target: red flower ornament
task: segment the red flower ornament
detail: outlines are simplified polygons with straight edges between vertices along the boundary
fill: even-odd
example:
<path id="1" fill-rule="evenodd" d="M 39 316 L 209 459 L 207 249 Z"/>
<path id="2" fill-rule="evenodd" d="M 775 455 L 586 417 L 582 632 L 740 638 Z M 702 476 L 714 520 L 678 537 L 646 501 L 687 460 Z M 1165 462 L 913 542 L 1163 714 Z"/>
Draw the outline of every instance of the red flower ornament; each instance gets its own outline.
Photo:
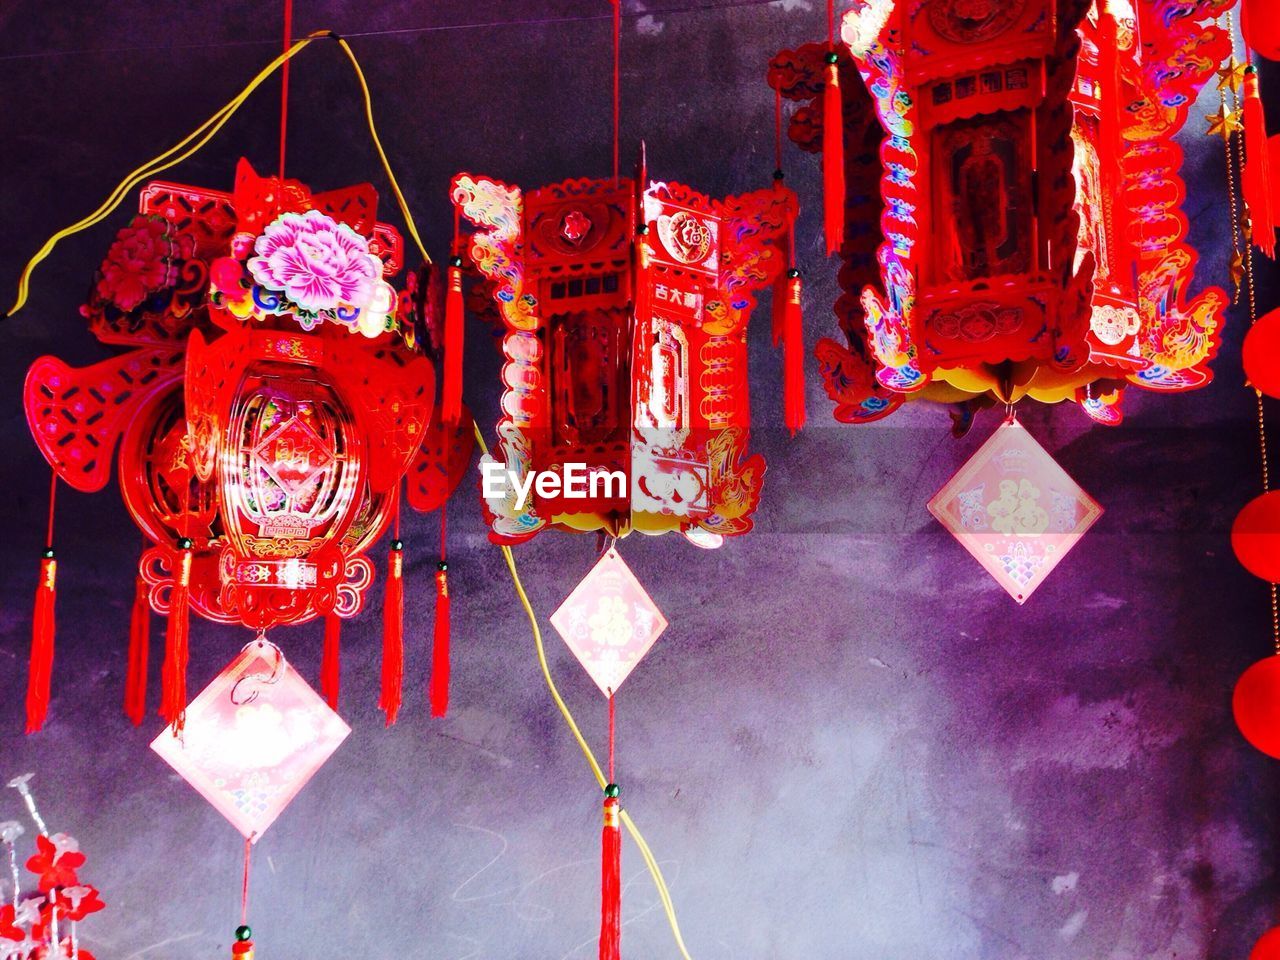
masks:
<path id="1" fill-rule="evenodd" d="M 76 870 L 85 863 L 85 856 L 76 849 L 58 846 L 48 837 L 41 835 L 36 838 L 38 853 L 29 859 L 26 866 L 29 871 L 40 876 L 39 889 L 42 893 L 47 893 L 51 890 L 79 885 Z"/>
<path id="2" fill-rule="evenodd" d="M 135 310 L 154 294 L 174 284 L 177 278 L 175 262 L 179 254 L 169 223 L 161 218 L 139 215 L 118 233 L 100 269 L 100 275 L 95 288 L 96 297 L 113 304 L 126 314 Z"/>
<path id="3" fill-rule="evenodd" d="M 14 941 L 22 941 L 25 936 L 24 931 L 15 924 L 15 907 L 11 904 L 0 905 L 0 937 Z"/>

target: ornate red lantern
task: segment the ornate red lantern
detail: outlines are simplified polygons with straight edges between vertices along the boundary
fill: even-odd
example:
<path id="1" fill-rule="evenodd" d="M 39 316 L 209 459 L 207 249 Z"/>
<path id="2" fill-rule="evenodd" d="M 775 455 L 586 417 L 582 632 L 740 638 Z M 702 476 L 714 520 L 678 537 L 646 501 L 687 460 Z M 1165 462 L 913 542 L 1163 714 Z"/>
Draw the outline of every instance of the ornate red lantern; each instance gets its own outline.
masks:
<path id="1" fill-rule="evenodd" d="M 164 716 L 176 722 L 185 703 L 185 610 L 260 630 L 326 617 L 325 693 L 337 701 L 337 623 L 359 613 L 375 574 L 366 553 L 398 515 L 401 484 L 408 473 L 410 504 L 421 510 L 439 509 L 467 465 L 471 439 L 465 428 L 447 429 L 432 418 L 435 372 L 417 332 L 431 312 L 426 296 L 398 295 L 386 280 L 401 271 L 404 245 L 393 227 L 376 221 L 376 193 L 367 185 L 316 195 L 297 181 L 260 177 L 242 160 L 233 194 L 161 182 L 143 187 L 139 217 L 116 239 L 84 312 L 99 339 L 133 348 L 122 356 L 76 371 L 49 356 L 36 361 L 27 378 L 26 409 L 32 433 L 58 478 L 87 493 L 103 488 L 118 443 L 120 485 L 126 506 L 152 545 L 142 554 L 125 711 L 140 724 L 145 702 L 147 606 L 168 616 Z M 35 671 L 28 726 L 39 728 L 48 677 Z"/>
<path id="2" fill-rule="evenodd" d="M 549 527 L 622 536 L 633 530 L 653 534 L 676 530 L 704 544 L 749 530 L 764 474 L 763 458 L 747 453 L 749 430 L 746 331 L 758 289 L 787 279 L 787 237 L 797 208 L 794 193 L 779 187 L 717 201 L 676 183 L 644 183 L 644 179 L 569 180 L 530 192 L 496 181 L 463 173 L 454 178 L 452 196 L 462 220 L 475 227 L 465 251 L 494 299 L 503 329 L 504 388 L 496 465 L 512 480 L 500 494 L 485 499 L 494 542 L 516 544 Z M 567 479 L 553 493 L 534 487 L 523 500 L 515 489 L 534 474 L 565 477 L 581 464 L 586 496 L 566 496 Z"/>
<path id="3" fill-rule="evenodd" d="M 1129 385 L 1168 392 L 1207 384 L 1227 298 L 1217 287 L 1186 299 L 1197 257 L 1187 242 L 1180 149 L 1173 141 L 1201 87 L 1229 50 L 1229 38 L 1211 21 L 1231 0 L 1112 0 L 1091 5 L 1077 0 L 1024 0 L 975 8 L 950 0 L 905 4 L 887 0 L 858 0 L 845 18 L 839 45 L 810 44 L 778 55 L 771 64 L 770 83 L 786 98 L 813 102 L 793 115 L 790 134 L 803 148 L 817 150 L 833 113 L 816 105 L 829 88 L 827 56 L 833 49 L 842 93 L 846 223 L 840 279 L 844 294 L 835 306 L 846 341 L 822 340 L 817 350 L 837 418 L 851 423 L 879 419 L 912 397 L 969 405 L 1010 404 L 1025 396 L 1044 402 L 1077 401 L 1095 420 L 1118 424 L 1120 390 Z M 880 235 L 855 228 L 870 217 L 880 220 Z"/>

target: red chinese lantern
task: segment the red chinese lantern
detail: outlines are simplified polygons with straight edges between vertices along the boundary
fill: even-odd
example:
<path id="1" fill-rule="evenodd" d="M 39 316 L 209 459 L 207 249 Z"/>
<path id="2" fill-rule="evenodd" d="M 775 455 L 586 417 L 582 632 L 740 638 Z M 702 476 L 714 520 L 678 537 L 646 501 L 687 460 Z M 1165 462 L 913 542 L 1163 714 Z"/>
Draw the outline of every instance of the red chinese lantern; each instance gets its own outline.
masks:
<path id="1" fill-rule="evenodd" d="M 168 616 L 162 714 L 176 724 L 185 705 L 186 613 L 261 630 L 326 618 L 322 686 L 331 703 L 338 698 L 338 623 L 359 613 L 375 574 L 366 552 L 396 521 L 404 477 L 409 474 L 409 503 L 419 509 L 439 509 L 467 465 L 471 434 L 432 420 L 435 376 L 417 328 L 430 312 L 424 291 L 398 295 L 386 280 L 401 270 L 403 244 L 394 227 L 376 222 L 376 193 L 367 185 L 316 195 L 298 181 L 259 176 L 242 160 L 233 194 L 156 181 L 143 188 L 139 215 L 110 250 L 84 312 L 99 339 L 133 348 L 127 354 L 77 371 L 48 356 L 35 362 L 27 378 L 26 411 L 33 435 L 58 478 L 87 493 L 105 486 L 117 444 L 122 499 L 150 544 L 142 556 L 131 635 L 125 712 L 139 724 L 145 709 L 148 607 Z M 39 594 L 28 728 L 39 729 L 47 701 L 52 616 L 51 589 Z M 399 606 L 391 603 L 384 654 L 390 662 L 383 699 L 390 721 L 399 705 Z M 393 548 L 388 590 L 396 593 L 402 560 Z"/>
<path id="2" fill-rule="evenodd" d="M 1280 22 L 1277 18 L 1274 3 L 1269 0 L 1242 0 L 1241 28 L 1246 42 L 1253 51 L 1270 60 L 1280 60 Z"/>
<path id="3" fill-rule="evenodd" d="M 1248 960 L 1280 960 L 1280 928 L 1273 928 L 1265 933 L 1257 942 L 1251 951 Z"/>
<path id="4" fill-rule="evenodd" d="M 1238 514 L 1231 531 L 1231 544 L 1238 560 L 1249 572 L 1262 579 L 1273 583 L 1280 582 L 1280 491 L 1272 491 L 1263 494 L 1248 503 Z"/>
<path id="5" fill-rule="evenodd" d="M 1248 383 L 1268 396 L 1280 398 L 1280 310 L 1273 310 L 1258 319 L 1245 336 L 1242 351 L 1243 368 Z"/>
<path id="6" fill-rule="evenodd" d="M 980 17 L 959 0 L 858 0 L 843 19 L 839 45 L 816 43 L 781 52 L 770 63 L 769 81 L 781 96 L 805 103 L 791 118 L 790 137 L 808 151 L 826 150 L 833 116 L 842 120 L 845 224 L 836 311 L 844 338 L 820 340 L 817 350 L 827 389 L 843 422 L 866 422 L 883 417 L 909 398 L 964 404 L 968 410 L 1030 398 L 1044 402 L 1075 401 L 1101 423 L 1119 423 L 1121 390 L 1128 385 L 1169 392 L 1207 384 L 1228 297 L 1215 287 L 1187 300 L 1197 256 L 1188 243 L 1178 133 L 1197 94 L 1230 47 L 1228 35 L 1211 19 L 1231 4 L 1226 0 L 1166 0 L 1156 18 L 1121 0 L 1089 6 L 1065 0 L 1026 0 L 990 6 Z M 841 92 L 842 110 L 832 111 L 827 95 L 835 82 Z M 878 219 L 880 232 L 861 229 Z"/>
<path id="7" fill-rule="evenodd" d="M 1257 662 L 1242 675 L 1235 688 L 1233 696 L 1233 712 L 1238 727 L 1247 741 L 1258 750 L 1272 757 L 1280 759 L 1280 654 Z"/>
<path id="8" fill-rule="evenodd" d="M 765 473 L 762 457 L 747 455 L 749 428 L 746 331 L 758 289 L 785 279 L 788 263 L 786 239 L 796 212 L 796 195 L 781 186 L 718 202 L 681 185 L 624 179 L 570 180 L 529 192 L 496 181 L 462 173 L 454 178 L 452 196 L 462 220 L 476 228 L 465 245 L 468 258 L 491 291 L 503 327 L 504 383 L 497 461 L 489 466 L 503 481 L 485 501 L 495 543 L 522 543 L 548 527 L 611 534 L 681 532 L 699 542 L 747 532 Z M 555 490 L 520 486 L 548 473 L 564 478 Z M 568 490 L 573 466 L 582 465 L 583 497 Z"/>

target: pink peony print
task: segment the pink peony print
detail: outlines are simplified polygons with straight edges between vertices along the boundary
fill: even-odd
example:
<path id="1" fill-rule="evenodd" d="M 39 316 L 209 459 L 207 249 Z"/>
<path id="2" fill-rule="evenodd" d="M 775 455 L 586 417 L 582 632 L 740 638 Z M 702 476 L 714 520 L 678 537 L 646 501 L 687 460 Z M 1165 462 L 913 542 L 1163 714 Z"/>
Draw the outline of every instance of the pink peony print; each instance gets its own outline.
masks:
<path id="1" fill-rule="evenodd" d="M 381 262 L 369 250 L 367 240 L 345 224 L 340 224 L 317 209 L 301 213 L 285 213 L 269 225 L 254 244 L 256 255 L 247 262 L 254 281 L 266 289 L 282 292 L 294 305 L 309 313 L 336 309 L 340 304 L 363 309 L 369 304 L 382 271 Z"/>

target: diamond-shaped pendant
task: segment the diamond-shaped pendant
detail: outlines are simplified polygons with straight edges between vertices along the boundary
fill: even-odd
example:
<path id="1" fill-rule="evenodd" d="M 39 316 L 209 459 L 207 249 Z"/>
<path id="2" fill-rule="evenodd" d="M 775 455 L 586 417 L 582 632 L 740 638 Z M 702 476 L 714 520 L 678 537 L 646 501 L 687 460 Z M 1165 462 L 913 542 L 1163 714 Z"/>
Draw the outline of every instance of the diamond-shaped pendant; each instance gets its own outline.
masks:
<path id="1" fill-rule="evenodd" d="M 1101 506 L 1082 490 L 1041 445 L 1014 419 L 1007 420 L 928 504 L 929 510 L 1019 604 L 1024 603 L 1103 512 Z"/>
<path id="2" fill-rule="evenodd" d="M 287 662 L 275 645 L 257 640 L 249 644 L 187 707 L 183 732 L 179 737 L 168 727 L 152 742 L 152 748 L 248 839 L 256 841 L 350 733 L 350 728 Z"/>
<path id="3" fill-rule="evenodd" d="M 667 626 L 666 619 L 615 549 L 610 548 L 549 619 L 605 696 L 613 695 Z"/>

